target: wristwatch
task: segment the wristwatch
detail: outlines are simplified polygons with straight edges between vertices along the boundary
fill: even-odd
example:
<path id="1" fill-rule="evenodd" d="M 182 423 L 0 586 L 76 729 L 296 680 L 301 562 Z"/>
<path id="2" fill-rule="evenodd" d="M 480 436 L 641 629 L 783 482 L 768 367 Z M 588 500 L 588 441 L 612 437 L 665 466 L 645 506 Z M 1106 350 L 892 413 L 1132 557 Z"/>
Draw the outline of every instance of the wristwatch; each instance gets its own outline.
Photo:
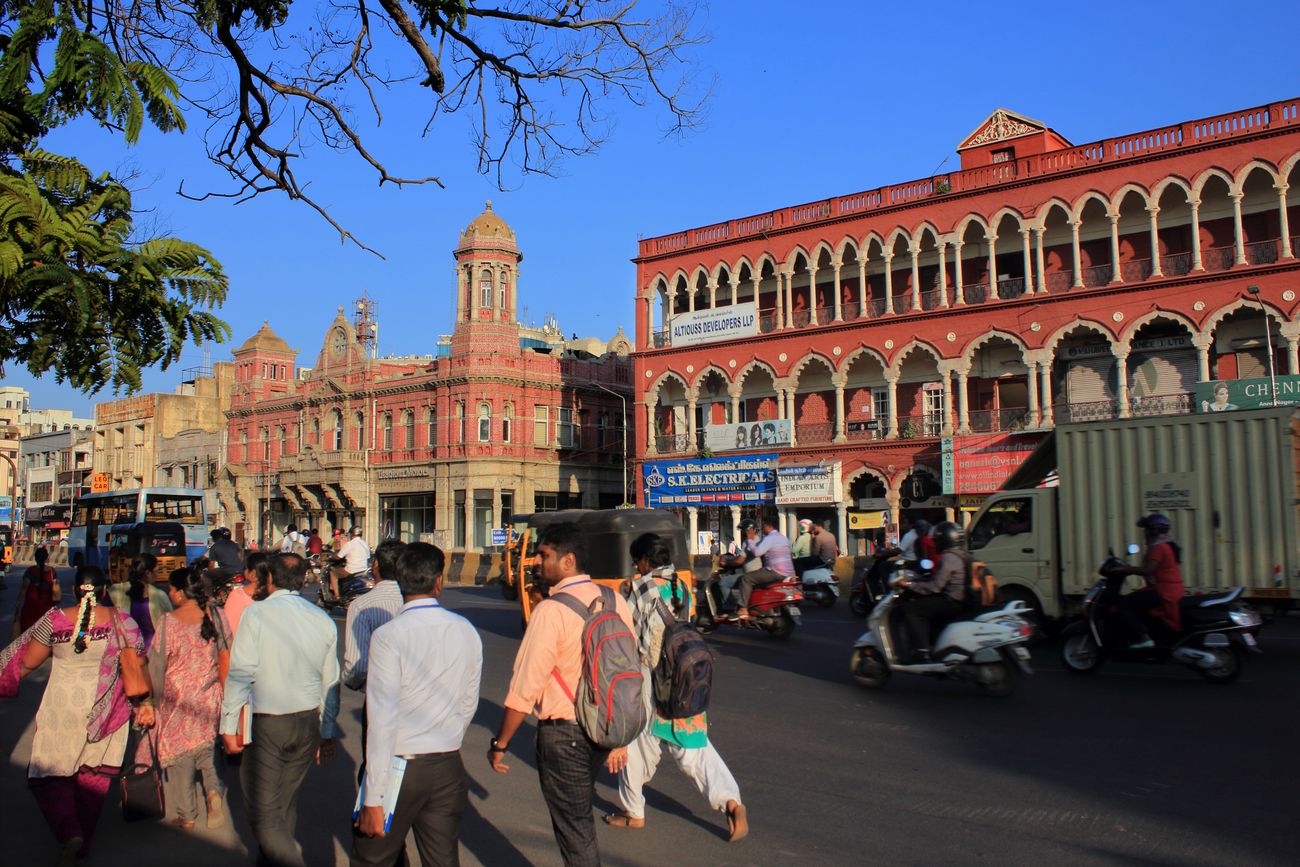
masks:
<path id="1" fill-rule="evenodd" d="M 493 737 L 490 742 L 490 752 L 501 752 L 503 753 L 507 751 L 507 745 L 500 744 L 497 738 Z"/>

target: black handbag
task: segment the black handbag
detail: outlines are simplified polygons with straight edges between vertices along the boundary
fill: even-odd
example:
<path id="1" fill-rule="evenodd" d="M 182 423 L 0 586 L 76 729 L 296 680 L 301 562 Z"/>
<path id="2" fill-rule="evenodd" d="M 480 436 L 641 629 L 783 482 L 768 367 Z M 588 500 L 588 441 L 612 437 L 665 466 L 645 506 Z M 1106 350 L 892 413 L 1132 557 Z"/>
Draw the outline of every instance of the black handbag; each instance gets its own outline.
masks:
<path id="1" fill-rule="evenodd" d="M 148 729 L 143 736 L 148 744 L 151 758 L 149 764 L 141 764 L 135 761 L 125 765 L 120 780 L 123 818 L 127 821 L 159 820 L 165 817 L 166 808 L 163 788 L 164 772 L 159 762 L 156 735 L 153 729 Z"/>

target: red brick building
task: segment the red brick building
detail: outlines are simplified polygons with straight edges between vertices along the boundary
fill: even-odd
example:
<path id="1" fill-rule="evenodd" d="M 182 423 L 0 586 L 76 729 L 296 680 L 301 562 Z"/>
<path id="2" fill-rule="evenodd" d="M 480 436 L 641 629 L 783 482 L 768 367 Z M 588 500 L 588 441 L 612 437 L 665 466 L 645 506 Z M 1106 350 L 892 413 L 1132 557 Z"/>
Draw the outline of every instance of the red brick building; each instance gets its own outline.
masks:
<path id="1" fill-rule="evenodd" d="M 340 306 L 311 369 L 297 369 L 294 351 L 266 325 L 235 351 L 235 383 L 227 430 L 227 460 L 219 487 L 225 522 L 247 537 L 279 538 L 288 523 L 318 527 L 323 533 L 360 524 L 370 538 L 430 539 L 452 551 L 480 551 L 490 546 L 490 529 L 503 526 L 511 513 L 572 507 L 612 507 L 624 502 L 624 402 L 632 400 L 630 343 L 620 331 L 610 340 L 566 340 L 554 321 L 536 328 L 518 322 L 520 252 L 514 232 L 489 206 L 468 225 L 455 252 L 456 318 L 454 331 L 421 357 L 376 357 L 377 322 L 370 299 L 359 300 L 351 321 Z"/>
<path id="2" fill-rule="evenodd" d="M 1271 359 L 1278 375 L 1300 374 L 1300 237 L 1300 99 L 1286 101 L 1076 146 L 1042 123 L 1000 108 L 959 144 L 960 171 L 739 218 L 640 242 L 637 266 L 635 383 L 639 461 L 699 453 L 707 428 L 758 420 L 792 420 L 788 442 L 775 449 L 781 465 L 834 467 L 836 496 L 781 508 L 788 518 L 815 517 L 837 530 L 847 551 L 849 514 L 858 510 L 953 516 L 964 490 L 941 481 L 945 437 L 956 452 L 992 441 L 1023 451 L 1056 422 L 1192 411 L 1196 382 L 1269 375 Z M 683 507 L 692 525 L 729 531 L 742 509 L 698 504 Z M 645 473 L 638 472 L 638 494 L 645 499 Z"/>

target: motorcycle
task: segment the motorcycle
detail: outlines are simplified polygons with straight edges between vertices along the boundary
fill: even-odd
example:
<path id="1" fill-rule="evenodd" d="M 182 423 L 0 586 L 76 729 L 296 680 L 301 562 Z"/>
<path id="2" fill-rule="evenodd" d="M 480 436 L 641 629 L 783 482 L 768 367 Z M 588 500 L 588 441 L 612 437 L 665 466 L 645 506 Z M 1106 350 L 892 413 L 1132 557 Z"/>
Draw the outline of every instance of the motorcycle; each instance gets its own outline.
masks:
<path id="1" fill-rule="evenodd" d="M 1085 597 L 1082 618 L 1069 625 L 1063 633 L 1061 659 L 1067 671 L 1079 675 L 1092 674 L 1107 660 L 1147 664 L 1173 662 L 1184 664 L 1212 683 L 1227 684 L 1237 679 L 1242 672 L 1247 652 L 1260 653 L 1255 634 L 1263 621 L 1251 606 L 1236 601 L 1244 591 L 1243 587 L 1204 596 L 1190 596 L 1180 599 L 1181 633 L 1177 633 L 1161 622 L 1152 623 L 1149 631 L 1156 646 L 1143 649 L 1129 649 L 1128 644 L 1132 639 L 1117 611 L 1125 576 L 1114 574 L 1114 568 L 1126 565 L 1125 561 L 1110 552 L 1098 571 L 1101 577 Z M 1138 545 L 1128 545 L 1129 555 L 1139 552 Z"/>
<path id="2" fill-rule="evenodd" d="M 751 616 L 745 620 L 738 619 L 727 610 L 735 584 L 728 583 L 725 598 L 723 589 L 724 579 L 739 581 L 741 570 L 726 571 L 719 570 L 697 586 L 696 625 L 700 632 L 707 634 L 723 623 L 747 629 L 760 629 L 779 639 L 788 639 L 801 621 L 801 612 L 797 604 L 804 599 L 801 582 L 795 579 L 755 587 L 750 597 L 748 609 Z"/>
<path id="3" fill-rule="evenodd" d="M 820 607 L 832 607 L 840 594 L 838 580 L 830 569 L 825 566 L 821 560 L 815 557 L 798 558 L 794 563 L 797 576 L 801 581 L 804 598 L 814 602 Z"/>
<path id="4" fill-rule="evenodd" d="M 343 562 L 342 560 L 332 560 L 319 577 L 319 590 L 317 605 L 327 612 L 340 607 L 346 611 L 350 603 L 373 588 L 374 582 L 372 570 L 368 567 L 363 572 L 349 575 L 340 579 L 338 597 L 333 596 L 328 578 L 328 569 Z"/>
<path id="5" fill-rule="evenodd" d="M 953 678 L 972 682 L 986 695 L 1007 696 L 1015 690 L 1019 673 L 1032 674 L 1029 653 L 1025 646 L 1033 635 L 1033 628 L 1025 618 L 1030 609 L 1021 601 L 1015 599 L 999 610 L 959 617 L 944 626 L 935 642 L 930 662 L 902 663 L 899 649 L 903 642 L 903 618 L 898 610 L 906 592 L 899 585 L 900 579 L 910 579 L 917 573 L 901 566 L 889 582 L 890 589 L 875 606 L 869 617 L 867 631 L 856 640 L 851 659 L 851 674 L 861 686 L 883 688 L 893 672 Z"/>
<path id="6" fill-rule="evenodd" d="M 878 553 L 870 565 L 859 570 L 850 588 L 849 605 L 851 612 L 858 617 L 866 617 L 874 607 L 889 591 L 889 583 L 894 574 L 903 564 L 899 557 L 900 552 L 898 548 L 892 548 Z"/>

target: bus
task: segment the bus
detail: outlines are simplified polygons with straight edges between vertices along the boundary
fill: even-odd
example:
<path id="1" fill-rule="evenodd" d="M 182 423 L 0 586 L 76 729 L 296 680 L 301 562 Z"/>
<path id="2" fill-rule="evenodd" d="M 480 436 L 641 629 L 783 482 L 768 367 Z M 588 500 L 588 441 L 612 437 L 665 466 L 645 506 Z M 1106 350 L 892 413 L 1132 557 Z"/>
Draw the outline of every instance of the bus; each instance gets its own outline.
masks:
<path id="1" fill-rule="evenodd" d="M 133 525 L 145 522 L 175 522 L 184 526 L 187 562 L 191 562 L 206 553 L 209 531 L 203 490 L 178 487 L 147 487 L 143 488 L 87 494 L 76 501 L 66 541 L 69 565 L 93 564 L 107 569 L 110 534 L 114 525 Z"/>

